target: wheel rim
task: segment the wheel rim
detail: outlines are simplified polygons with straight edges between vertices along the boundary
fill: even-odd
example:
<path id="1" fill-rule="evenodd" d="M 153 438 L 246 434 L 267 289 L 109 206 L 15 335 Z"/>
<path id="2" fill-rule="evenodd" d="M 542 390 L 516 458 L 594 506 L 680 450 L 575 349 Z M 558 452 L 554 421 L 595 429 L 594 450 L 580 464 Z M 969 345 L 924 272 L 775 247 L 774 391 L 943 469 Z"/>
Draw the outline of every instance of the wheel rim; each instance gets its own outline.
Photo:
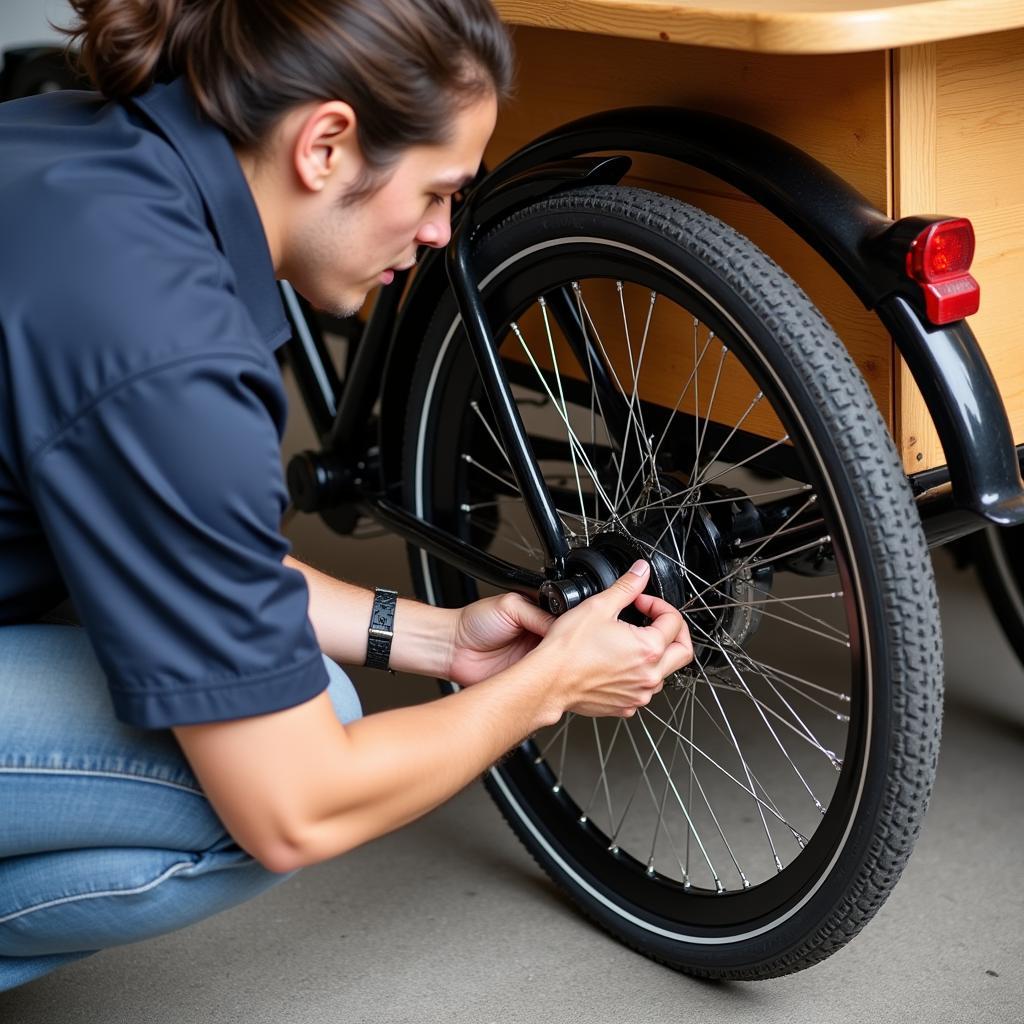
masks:
<path id="1" fill-rule="evenodd" d="M 557 492 L 577 498 L 571 509 L 557 503 L 572 546 L 587 545 L 610 532 L 630 534 L 624 507 L 649 513 L 634 534 L 651 547 L 651 508 L 670 520 L 673 509 L 656 490 L 674 478 L 691 497 L 675 498 L 686 524 L 668 547 L 660 536 L 656 549 L 679 565 L 689 587 L 694 637 L 707 653 L 718 647 L 720 664 L 711 672 L 702 656 L 632 721 L 569 719 L 535 737 L 494 771 L 494 778 L 553 856 L 567 860 L 577 880 L 647 927 L 702 941 L 734 940 L 790 916 L 812 894 L 841 851 L 860 798 L 870 722 L 870 653 L 861 623 L 863 605 L 848 541 L 817 447 L 786 401 L 786 390 L 745 330 L 697 284 L 653 255 L 600 238 L 565 239 L 524 250 L 489 275 L 489 305 L 515 311 L 504 337 L 526 356 L 514 374 L 523 403 L 540 400 L 563 440 L 572 432 L 561 467 L 548 458 L 541 465 Z M 763 506 L 788 494 L 798 496 L 800 513 L 817 500 L 835 542 L 836 572 L 833 581 L 794 577 L 764 585 L 748 580 L 745 603 L 720 579 L 694 578 L 691 537 L 702 532 L 700 516 L 719 520 L 711 506 L 736 503 L 716 487 L 741 484 L 748 505 Z M 445 505 L 468 539 L 488 538 L 491 552 L 537 567 L 536 537 L 495 481 L 509 479 L 488 409 L 475 401 L 464 422 L 470 432 L 458 441 L 458 471 L 425 483 L 423 437 L 417 462 L 419 514 L 429 516 Z M 605 434 L 606 447 L 619 455 L 612 478 L 596 464 L 602 416 L 599 395 L 579 403 L 579 385 L 560 368 L 560 329 L 541 304 L 522 299 L 567 285 L 613 367 L 617 358 L 590 307 L 596 276 L 614 264 L 620 275 L 606 280 L 623 314 L 618 329 L 630 376 L 616 380 L 632 411 L 632 442 Z M 694 451 L 702 452 L 726 365 L 731 358 L 764 401 L 771 402 L 799 457 L 801 476 L 751 486 L 748 469 L 784 446 L 762 437 L 759 451 L 725 465 L 742 420 L 703 468 L 663 478 L 660 456 L 684 422 L 694 433 Z M 645 448 L 644 355 L 663 301 L 701 312 L 693 321 L 691 370 L 658 441 Z M 837 671 L 837 651 L 815 652 L 816 674 L 758 655 L 767 622 L 822 648 L 842 648 L 845 667 Z M 741 642 L 708 626 L 739 611 L 761 621 Z M 524 404 L 532 437 L 555 438 L 535 410 Z M 641 454 L 639 483 L 634 487 L 626 471 L 629 443 Z M 435 367 L 425 411 L 434 407 L 443 352 Z M 424 558 L 427 579 L 443 583 L 444 571 Z M 775 542 L 800 515 L 773 525 Z M 479 499 L 483 480 L 491 487 L 489 511 Z M 748 553 L 763 549 L 764 534 L 749 539 Z M 574 738 L 589 729 L 589 751 Z"/>

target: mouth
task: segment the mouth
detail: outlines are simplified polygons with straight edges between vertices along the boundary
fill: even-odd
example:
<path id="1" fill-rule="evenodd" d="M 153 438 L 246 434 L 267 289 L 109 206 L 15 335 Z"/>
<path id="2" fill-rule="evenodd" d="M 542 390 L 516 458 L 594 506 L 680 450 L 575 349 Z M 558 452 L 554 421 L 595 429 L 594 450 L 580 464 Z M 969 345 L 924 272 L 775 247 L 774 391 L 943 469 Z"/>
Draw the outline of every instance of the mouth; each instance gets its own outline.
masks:
<path id="1" fill-rule="evenodd" d="M 410 270 L 415 266 L 417 261 L 415 257 L 412 260 L 400 265 L 388 268 L 381 273 L 379 279 L 384 285 L 388 285 L 392 283 L 396 274 Z"/>

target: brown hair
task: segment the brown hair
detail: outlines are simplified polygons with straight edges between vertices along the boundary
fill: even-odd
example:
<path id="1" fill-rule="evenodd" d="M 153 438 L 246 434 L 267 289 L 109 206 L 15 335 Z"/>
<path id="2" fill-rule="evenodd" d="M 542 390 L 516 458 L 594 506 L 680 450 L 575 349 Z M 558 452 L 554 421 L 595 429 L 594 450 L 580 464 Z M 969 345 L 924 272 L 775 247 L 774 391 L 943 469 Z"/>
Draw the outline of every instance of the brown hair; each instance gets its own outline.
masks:
<path id="1" fill-rule="evenodd" d="M 357 136 L 368 169 L 375 174 L 387 170 L 406 147 L 446 142 L 453 112 L 491 91 L 503 100 L 511 89 L 513 57 L 509 37 L 489 0 L 69 0 L 80 22 L 64 30 L 80 48 L 79 62 L 101 93 L 112 99 L 124 99 L 146 90 L 151 83 L 185 75 L 200 109 L 239 147 L 258 151 L 279 117 L 304 102 L 341 99 L 351 104 L 357 115 Z"/>

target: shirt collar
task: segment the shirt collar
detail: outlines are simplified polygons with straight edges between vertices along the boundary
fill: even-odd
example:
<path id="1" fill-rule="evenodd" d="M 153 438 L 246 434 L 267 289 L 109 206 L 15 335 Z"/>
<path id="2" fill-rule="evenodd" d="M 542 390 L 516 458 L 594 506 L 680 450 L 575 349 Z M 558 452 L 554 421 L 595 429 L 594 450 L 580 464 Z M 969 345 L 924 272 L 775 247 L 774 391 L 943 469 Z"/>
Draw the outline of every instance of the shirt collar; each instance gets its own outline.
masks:
<path id="1" fill-rule="evenodd" d="M 274 349 L 291 334 L 277 286 L 267 240 L 252 193 L 235 154 L 224 132 L 200 113 L 183 77 L 169 83 L 158 83 L 132 100 L 159 128 L 187 166 L 199 189 L 222 251 L 234 270 L 239 294 L 267 345 Z"/>

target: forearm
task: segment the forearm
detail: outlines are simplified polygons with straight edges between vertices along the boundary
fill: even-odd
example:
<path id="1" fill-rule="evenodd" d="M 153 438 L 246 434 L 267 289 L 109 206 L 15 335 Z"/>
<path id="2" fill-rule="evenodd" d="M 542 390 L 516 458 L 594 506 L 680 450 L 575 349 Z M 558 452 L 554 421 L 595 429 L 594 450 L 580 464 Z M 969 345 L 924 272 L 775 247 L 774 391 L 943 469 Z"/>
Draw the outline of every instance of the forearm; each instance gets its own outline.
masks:
<path id="1" fill-rule="evenodd" d="M 301 572 L 306 580 L 309 593 L 309 616 L 322 652 L 339 664 L 362 665 L 366 655 L 367 633 L 373 599 L 373 591 L 334 578 L 290 556 L 285 556 L 285 564 Z M 455 612 L 400 597 L 396 610 L 390 665 L 394 670 L 441 678 L 447 677 L 451 656 Z"/>
<path id="2" fill-rule="evenodd" d="M 364 718 L 345 726 L 344 749 L 318 783 L 318 797 L 307 803 L 301 838 L 292 854 L 300 866 L 324 860 L 387 833 L 423 815 L 453 796 L 531 733 L 558 720 L 562 711 L 552 696 L 552 683 L 539 660 L 524 659 L 513 667 L 480 684 L 428 704 L 390 710 Z"/>

